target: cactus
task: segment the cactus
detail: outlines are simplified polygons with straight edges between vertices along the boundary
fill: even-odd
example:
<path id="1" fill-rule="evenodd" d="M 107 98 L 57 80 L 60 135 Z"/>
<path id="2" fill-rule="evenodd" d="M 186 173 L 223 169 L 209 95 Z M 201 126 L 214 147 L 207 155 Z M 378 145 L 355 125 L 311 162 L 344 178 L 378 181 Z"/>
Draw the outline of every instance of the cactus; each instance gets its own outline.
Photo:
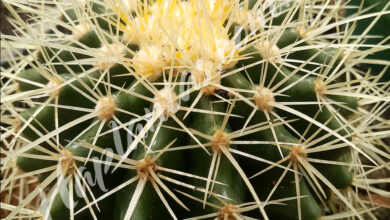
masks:
<path id="1" fill-rule="evenodd" d="M 8 67 L 2 67 L 2 169 L 1 208 L 5 218 L 80 219 L 301 219 L 309 220 L 328 219 L 376 219 L 373 210 L 390 205 L 380 201 L 390 198 L 389 192 L 377 184 L 388 184 L 388 178 L 370 177 L 370 173 L 389 171 L 390 150 L 384 139 L 390 136 L 390 124 L 384 115 L 389 108 L 390 83 L 379 81 L 388 72 L 389 58 L 368 59 L 368 55 L 389 51 L 388 36 L 368 35 L 380 18 L 390 15 L 390 2 L 372 12 L 362 6 L 349 6 L 342 0 L 303 1 L 253 0 L 165 0 L 148 1 L 134 0 L 115 1 L 111 0 L 31 1 L 5 0 L 4 4 L 14 17 L 10 20 L 15 28 L 15 35 L 1 35 L 1 48 L 14 54 L 6 60 Z M 369 17 L 372 21 L 360 35 L 354 35 L 356 23 Z M 22 20 L 17 12 L 29 13 L 31 22 Z M 381 38 L 377 44 L 367 44 L 365 39 Z M 351 8 L 357 10 L 346 17 L 344 11 Z M 372 64 L 372 69 L 362 69 L 361 64 Z"/>

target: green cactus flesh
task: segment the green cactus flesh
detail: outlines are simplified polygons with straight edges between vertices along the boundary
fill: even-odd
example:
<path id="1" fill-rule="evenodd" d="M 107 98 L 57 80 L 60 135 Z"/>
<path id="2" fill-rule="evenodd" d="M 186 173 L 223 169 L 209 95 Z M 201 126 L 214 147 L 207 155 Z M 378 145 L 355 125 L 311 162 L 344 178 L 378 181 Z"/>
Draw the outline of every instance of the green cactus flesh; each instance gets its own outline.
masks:
<path id="1" fill-rule="evenodd" d="M 4 130 L 12 139 L 2 138 L 6 144 L 4 169 L 20 172 L 1 181 L 7 184 L 26 177 L 38 178 L 37 187 L 14 206 L 7 202 L 8 219 L 29 215 L 33 218 L 72 219 L 221 219 L 303 219 L 308 220 L 348 218 L 372 219 L 371 208 L 380 206 L 375 202 L 368 206 L 353 193 L 360 190 L 377 193 L 390 198 L 389 193 L 363 182 L 368 168 L 388 167 L 389 152 L 381 138 L 389 136 L 390 124 L 380 115 L 389 108 L 389 83 L 379 81 L 389 66 L 388 56 L 369 61 L 366 56 L 377 52 L 389 50 L 388 37 L 369 46 L 364 41 L 367 33 L 359 38 L 354 35 L 355 21 L 389 15 L 389 3 L 371 13 L 362 8 L 345 18 L 342 13 L 348 7 L 341 1 L 245 1 L 231 0 L 113 1 L 109 0 L 57 1 L 53 3 L 62 15 L 55 18 L 49 15 L 54 10 L 38 0 L 30 5 L 10 0 L 5 2 L 9 10 L 19 6 L 37 20 L 48 23 L 49 32 L 31 30 L 14 12 L 20 32 L 17 37 L 3 36 L 4 45 L 29 45 L 27 56 L 20 53 L 10 61 L 10 67 L 4 70 L 2 117 L 6 117 Z M 34 206 L 32 202 L 40 191 L 47 193 L 47 199 Z M 372 75 L 359 68 L 368 62 L 379 75 Z"/>

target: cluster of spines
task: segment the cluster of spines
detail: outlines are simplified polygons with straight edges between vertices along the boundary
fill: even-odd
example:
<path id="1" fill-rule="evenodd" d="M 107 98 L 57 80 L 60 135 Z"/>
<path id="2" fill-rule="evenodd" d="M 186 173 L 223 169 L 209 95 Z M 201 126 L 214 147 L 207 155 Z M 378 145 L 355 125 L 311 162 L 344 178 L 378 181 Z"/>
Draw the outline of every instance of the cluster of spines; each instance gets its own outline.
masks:
<path id="1" fill-rule="evenodd" d="M 292 1 L 282 7 L 274 20 L 271 15 L 263 27 L 251 26 L 247 20 L 228 20 L 226 30 L 235 29 L 240 34 L 230 33 L 230 37 L 242 37 L 248 45 L 240 45 L 236 58 L 214 67 L 215 63 L 201 62 L 190 68 L 191 78 L 196 84 L 192 87 L 176 73 L 187 68 L 180 65 L 182 55 L 188 52 L 183 48 L 164 48 L 133 45 L 134 39 L 122 38 L 118 33 L 129 34 L 123 25 L 136 24 L 131 15 L 121 15 L 126 12 L 110 1 L 94 2 L 65 11 L 59 24 L 72 32 L 61 30 L 72 40 L 53 43 L 48 38 L 26 63 L 32 68 L 22 72 L 15 70 L 15 77 L 8 73 L 6 78 L 17 83 L 21 92 L 6 97 L 4 110 L 20 121 L 9 134 L 18 137 L 10 141 L 9 158 L 17 159 L 18 167 L 29 173 L 38 174 L 41 181 L 40 188 L 51 188 L 51 196 L 43 216 L 55 219 L 86 216 L 104 218 L 113 215 L 117 218 L 177 217 L 207 214 L 220 219 L 241 218 L 247 214 L 261 217 L 276 216 L 290 218 L 317 219 L 323 214 L 320 206 L 328 207 L 325 200 L 333 192 L 347 209 L 346 213 L 361 218 L 360 212 L 338 188 L 353 186 L 370 190 L 374 189 L 353 180 L 348 167 L 362 167 L 361 163 L 348 159 L 346 155 L 359 152 L 376 164 L 385 164 L 381 157 L 389 158 L 388 152 L 372 144 L 356 124 L 362 120 L 353 120 L 353 114 L 361 117 L 364 102 L 378 103 L 372 112 L 379 111 L 373 119 L 381 121 L 380 114 L 388 100 L 388 84 L 376 83 L 376 77 L 365 76 L 349 64 L 360 60 L 359 54 L 352 56 L 334 43 L 316 41 L 316 37 L 333 28 L 329 20 L 320 18 L 338 12 L 337 4 L 328 11 L 314 9 L 315 5 Z M 96 176 L 96 164 L 107 164 L 107 157 L 111 162 L 104 173 L 104 185 L 90 186 L 80 168 L 86 169 L 91 176 Z M 14 216 L 39 194 L 38 187 L 10 213 Z M 318 24 L 325 24 L 322 29 L 314 23 L 306 29 L 301 22 L 306 13 L 316 15 Z M 234 7 L 250 10 L 262 9 L 260 0 L 253 4 L 232 2 Z M 14 107 L 16 101 L 34 107 L 22 112 Z M 114 148 L 119 142 L 126 143 L 129 138 L 135 140 L 123 149 Z M 371 88 L 364 91 L 360 84 L 365 80 Z M 369 147 L 353 140 L 360 137 L 366 141 Z M 143 125 L 136 132 L 128 128 L 139 124 Z M 287 204 L 286 212 L 278 212 L 282 204 Z M 116 196 L 115 211 L 112 210 L 114 192 Z M 22 147 L 13 149 L 17 142 L 23 142 Z M 356 79 L 349 82 L 343 82 L 343 77 Z M 220 1 L 215 1 L 215 6 L 226 6 Z M 203 10 L 205 5 L 193 3 Z M 222 51 L 224 56 L 235 54 Z M 63 189 L 69 198 L 64 200 Z M 185 209 L 198 210 L 185 213 Z M 384 122 L 383 127 L 388 129 L 388 123 Z M 247 37 L 239 31 L 250 33 Z M 336 32 L 334 36 L 340 38 L 340 33 Z"/>

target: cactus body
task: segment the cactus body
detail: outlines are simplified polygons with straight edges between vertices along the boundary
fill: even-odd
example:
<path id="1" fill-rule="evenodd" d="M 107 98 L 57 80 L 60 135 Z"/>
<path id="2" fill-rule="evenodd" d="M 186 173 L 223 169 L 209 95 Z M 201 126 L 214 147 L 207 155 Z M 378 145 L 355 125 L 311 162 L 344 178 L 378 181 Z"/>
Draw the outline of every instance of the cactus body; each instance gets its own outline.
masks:
<path id="1" fill-rule="evenodd" d="M 307 220 L 353 218 L 364 219 L 373 218 L 372 211 L 359 196 L 363 192 L 390 195 L 375 185 L 387 179 L 366 179 L 371 170 L 388 169 L 389 150 L 383 139 L 389 135 L 390 124 L 381 115 L 389 108 L 389 82 L 379 82 L 390 64 L 386 58 L 367 59 L 368 54 L 389 50 L 388 37 L 374 45 L 365 45 L 364 38 L 371 35 L 354 36 L 355 21 L 389 15 L 389 2 L 373 14 L 357 12 L 345 18 L 342 14 L 347 7 L 342 1 L 273 1 L 231 0 L 114 1 L 110 0 L 56 1 L 53 6 L 62 14 L 56 18 L 49 16 L 53 9 L 38 1 L 27 7 L 17 1 L 7 0 L 5 4 L 11 11 L 18 6 L 42 22 L 51 24 L 48 31 L 33 30 L 15 15 L 19 29 L 17 37 L 5 36 L 1 40 L 12 47 L 27 46 L 27 55 L 20 54 L 9 61 L 10 68 L 4 70 L 2 115 L 7 119 L 4 126 L 5 182 L 11 186 L 4 191 L 12 193 L 13 180 L 34 177 L 38 187 L 26 195 L 26 200 L 15 205 L 7 200 L 7 217 L 11 219 L 26 213 L 30 216 L 57 219 L 225 219 L 303 219 Z M 369 63 L 379 76 L 365 72 L 359 64 Z M 39 194 L 41 188 L 48 196 L 35 206 L 33 201 Z M 384 205 L 373 201 L 372 206 L 379 207 Z"/>

